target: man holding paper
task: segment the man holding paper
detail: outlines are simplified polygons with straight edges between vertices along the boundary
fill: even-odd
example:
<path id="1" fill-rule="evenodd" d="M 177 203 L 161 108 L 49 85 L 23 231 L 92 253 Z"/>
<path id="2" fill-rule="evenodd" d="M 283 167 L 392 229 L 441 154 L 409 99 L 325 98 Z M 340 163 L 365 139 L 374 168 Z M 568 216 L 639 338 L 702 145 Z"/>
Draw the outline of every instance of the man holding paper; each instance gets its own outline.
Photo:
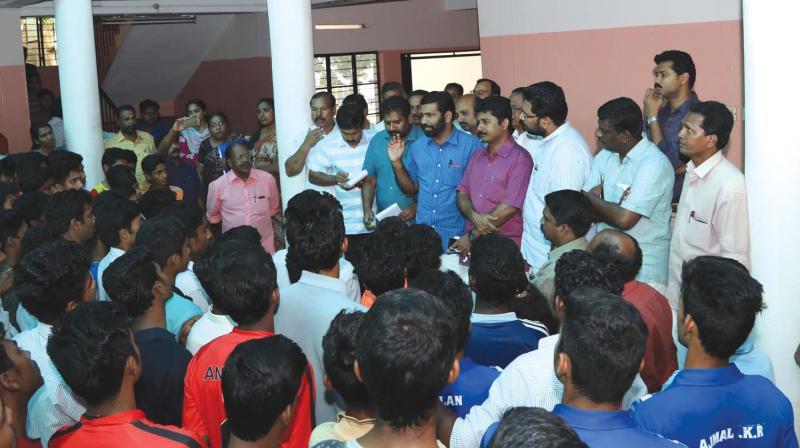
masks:
<path id="1" fill-rule="evenodd" d="M 463 178 L 457 188 L 457 205 L 462 214 L 467 218 L 466 232 L 451 248 L 461 252 L 468 252 L 471 240 L 478 235 L 497 232 L 510 238 L 519 246 L 523 229 L 521 210 L 523 205 L 533 167 L 532 156 L 512 138 L 513 127 L 510 100 L 504 97 L 493 96 L 487 98 L 480 103 L 476 111 L 477 119 L 477 135 L 487 146 L 479 150 L 470 158 Z"/>
<path id="2" fill-rule="evenodd" d="M 307 160 L 310 183 L 321 186 L 335 186 L 335 196 L 342 206 L 346 236 L 349 242 L 349 249 L 346 254 L 348 261 L 355 264 L 352 257 L 360 252 L 357 247 L 362 244 L 370 230 L 364 225 L 364 209 L 368 208 L 372 214 L 372 204 L 362 205 L 361 187 L 368 171 L 362 170 L 371 135 L 363 131 L 365 117 L 361 108 L 353 104 L 342 104 L 336 115 L 336 120 L 341 136 L 321 141 Z"/>
<path id="3" fill-rule="evenodd" d="M 396 212 L 394 205 L 401 210 L 398 216 L 407 221 L 412 220 L 416 213 L 416 203 L 413 197 L 403 193 L 397 182 L 388 153 L 388 145 L 400 143 L 408 146 L 415 142 L 423 133 L 418 127 L 413 125 L 410 120 L 410 106 L 407 100 L 399 95 L 384 100 L 381 109 L 385 130 L 381 131 L 374 135 L 369 145 L 362 168 L 368 172 L 368 176 L 361 188 L 362 201 L 364 214 L 364 221 L 366 228 L 374 228 L 377 221 L 372 211 L 372 204 L 376 201 L 378 214 Z M 406 151 L 403 158 L 405 164 L 410 152 Z"/>

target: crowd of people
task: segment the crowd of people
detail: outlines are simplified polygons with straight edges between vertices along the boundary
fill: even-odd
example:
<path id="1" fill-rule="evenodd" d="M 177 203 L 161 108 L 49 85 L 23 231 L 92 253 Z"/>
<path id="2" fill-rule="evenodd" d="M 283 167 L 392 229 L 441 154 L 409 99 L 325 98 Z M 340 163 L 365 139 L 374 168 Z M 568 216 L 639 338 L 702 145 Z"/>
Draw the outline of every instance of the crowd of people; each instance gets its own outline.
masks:
<path id="1" fill-rule="evenodd" d="M 751 341 L 754 322 L 764 306 L 762 285 L 749 274 L 749 230 L 744 176 L 723 154 L 733 127 L 733 115 L 723 103 L 700 100 L 694 90 L 696 71 L 690 54 L 672 49 L 654 56 L 654 87 L 645 92 L 642 107 L 631 98 L 611 99 L 597 108 L 596 155 L 570 121 L 564 89 L 549 80 L 513 89 L 507 99 L 496 81 L 480 78 L 470 94 L 453 82 L 440 91 L 406 91 L 391 81 L 381 86 L 381 122 L 369 123 L 365 97 L 355 93 L 340 101 L 328 91 L 310 97 L 310 126 L 279 164 L 273 99 L 256 103 L 257 130 L 247 136 L 232 130 L 224 113 L 209 113 L 202 99 L 188 101 L 186 115 L 166 126 L 152 100 L 117 108 L 117 133 L 107 136 L 101 164 L 105 179 L 87 187 L 82 157 L 59 144 L 53 124 L 38 121 L 31 129 L 34 150 L 0 159 L 0 298 L 0 447 L 277 447 L 354 448 L 447 446 L 453 448 L 676 446 L 798 447 L 791 402 L 775 386 L 770 358 Z M 279 172 L 304 178 L 307 186 L 282 211 Z M 37 113 L 46 117 L 56 99 L 39 90 Z"/>

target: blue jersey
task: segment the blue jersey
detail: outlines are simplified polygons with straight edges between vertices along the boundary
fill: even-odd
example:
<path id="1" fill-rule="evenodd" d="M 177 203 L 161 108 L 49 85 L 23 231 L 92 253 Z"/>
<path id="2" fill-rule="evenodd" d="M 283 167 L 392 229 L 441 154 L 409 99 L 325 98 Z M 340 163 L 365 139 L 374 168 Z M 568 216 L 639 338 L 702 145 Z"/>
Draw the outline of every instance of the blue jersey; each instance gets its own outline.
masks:
<path id="1" fill-rule="evenodd" d="M 733 363 L 726 367 L 709 369 L 686 369 L 676 375 L 672 384 L 659 393 L 644 398 L 632 406 L 633 417 L 639 426 L 669 438 L 681 441 L 691 447 L 708 448 L 715 447 L 798 447 L 791 402 L 769 380 L 759 375 L 744 375 Z"/>
<path id="2" fill-rule="evenodd" d="M 490 387 L 496 378 L 500 375 L 501 369 L 477 364 L 469 358 L 465 357 L 460 362 L 460 373 L 458 378 L 455 383 L 447 385 L 442 391 L 439 398 L 443 404 L 457 414 L 458 417 L 464 417 L 473 406 L 482 404 L 488 396 Z"/>
<path id="3" fill-rule="evenodd" d="M 522 354 L 538 349 L 538 340 L 549 335 L 545 325 L 538 322 L 518 319 L 514 313 L 509 313 L 494 315 L 486 315 L 474 313 L 472 317 L 472 329 L 464 351 L 465 356 L 470 358 L 477 363 L 487 366 L 497 366 L 503 369 L 512 361 Z"/>
<path id="4" fill-rule="evenodd" d="M 613 448 L 625 446 L 636 447 L 666 447 L 673 448 L 685 445 L 668 439 L 638 427 L 627 411 L 599 411 L 578 409 L 564 404 L 558 404 L 552 412 L 560 417 L 573 428 L 584 443 L 593 448 Z"/>

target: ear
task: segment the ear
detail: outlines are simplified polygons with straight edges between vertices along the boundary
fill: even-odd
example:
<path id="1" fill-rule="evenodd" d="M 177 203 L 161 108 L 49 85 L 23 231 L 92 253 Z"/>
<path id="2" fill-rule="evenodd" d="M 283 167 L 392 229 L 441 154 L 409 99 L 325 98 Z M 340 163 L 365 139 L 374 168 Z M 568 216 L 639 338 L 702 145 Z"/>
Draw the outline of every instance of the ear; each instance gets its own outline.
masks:
<path id="1" fill-rule="evenodd" d="M 561 314 L 565 313 L 565 307 L 564 303 L 562 299 L 559 295 L 555 295 L 553 304 L 555 312 Z"/>
<path id="2" fill-rule="evenodd" d="M 349 239 L 345 236 L 342 243 L 341 248 L 341 250 L 342 254 L 347 253 L 349 249 Z"/>
<path id="3" fill-rule="evenodd" d="M 557 353 L 555 360 L 555 371 L 556 375 L 560 382 L 564 383 L 566 382 L 565 377 L 568 378 L 571 376 L 571 361 L 568 355 L 562 352 Z"/>
<path id="4" fill-rule="evenodd" d="M 706 135 L 706 147 L 709 148 L 715 148 L 717 147 L 718 137 L 716 134 Z"/>
<path id="5" fill-rule="evenodd" d="M 458 358 L 455 358 L 451 367 L 450 371 L 448 375 L 448 384 L 454 384 L 455 382 L 458 378 L 460 374 L 460 364 Z"/>
<path id="6" fill-rule="evenodd" d="M 178 254 L 174 254 L 169 257 L 165 266 L 176 266 L 180 264 L 180 255 Z"/>
<path id="7" fill-rule="evenodd" d="M 323 384 L 325 388 L 326 391 L 334 391 L 334 388 L 327 373 L 323 373 Z"/>
<path id="8" fill-rule="evenodd" d="M 118 231 L 118 237 L 120 241 L 120 243 L 126 240 L 130 235 L 130 234 L 126 228 L 123 228 Z"/>
<path id="9" fill-rule="evenodd" d="M 363 383 L 363 380 L 362 375 L 360 370 L 360 366 L 358 360 L 356 360 L 353 367 L 354 373 L 358 380 Z"/>
<path id="10" fill-rule="evenodd" d="M 93 275 L 87 275 L 84 286 L 84 294 L 83 301 L 90 301 L 95 299 L 96 293 L 96 284 Z"/>
<path id="11" fill-rule="evenodd" d="M 289 404 L 282 412 L 280 415 L 280 420 L 283 426 L 287 426 L 287 428 L 290 424 L 294 409 L 292 404 Z"/>
<path id="12" fill-rule="evenodd" d="M 452 123 L 454 114 L 452 111 L 446 111 L 443 116 L 445 120 L 446 123 Z"/>
<path id="13" fill-rule="evenodd" d="M 141 364 L 137 356 L 135 354 L 128 357 L 126 361 L 125 369 L 127 373 L 128 373 L 135 378 L 139 378 L 141 374 Z"/>
<path id="14" fill-rule="evenodd" d="M 18 379 L 16 375 L 12 373 L 15 369 L 10 369 L 0 375 L 0 386 L 5 389 L 14 392 L 19 391 L 21 387 L 19 383 Z"/>
<path id="15" fill-rule="evenodd" d="M 643 357 L 640 363 L 639 370 L 639 372 L 642 372 L 644 369 L 646 365 L 646 363 L 644 357 Z"/>
<path id="16" fill-rule="evenodd" d="M 687 84 L 688 86 L 689 80 L 689 74 L 687 71 L 686 73 L 680 74 L 678 77 L 680 83 L 683 84 Z"/>
<path id="17" fill-rule="evenodd" d="M 474 277 L 472 275 L 468 275 L 468 285 L 470 289 L 474 291 L 475 286 L 476 282 Z"/>
<path id="18" fill-rule="evenodd" d="M 503 119 L 500 123 L 500 127 L 504 130 L 508 130 L 508 129 L 511 125 L 511 120 L 509 119 Z"/>
<path id="19" fill-rule="evenodd" d="M 692 334 L 696 336 L 698 335 L 698 329 L 696 323 L 693 318 L 689 313 L 684 316 L 683 322 L 681 323 L 684 327 L 684 334 L 688 335 Z"/>
<path id="20" fill-rule="evenodd" d="M 269 308 L 274 311 L 275 310 L 276 310 L 280 303 L 280 293 L 278 288 L 274 289 L 271 295 L 269 300 L 270 304 Z"/>
<path id="21" fill-rule="evenodd" d="M 74 301 L 72 301 L 68 302 L 65 307 L 66 314 L 70 313 L 76 309 L 77 307 L 81 302 L 72 300 Z"/>

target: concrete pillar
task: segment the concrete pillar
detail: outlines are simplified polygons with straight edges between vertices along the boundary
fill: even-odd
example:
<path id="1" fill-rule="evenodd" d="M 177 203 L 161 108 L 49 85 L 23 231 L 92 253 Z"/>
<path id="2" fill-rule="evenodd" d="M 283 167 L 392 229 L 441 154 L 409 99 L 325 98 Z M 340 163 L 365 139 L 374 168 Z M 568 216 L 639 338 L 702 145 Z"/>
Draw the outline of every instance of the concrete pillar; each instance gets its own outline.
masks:
<path id="1" fill-rule="evenodd" d="M 306 174 L 305 170 L 297 176 L 290 177 L 285 174 L 284 161 L 296 151 L 296 138 L 307 131 L 309 122 L 309 100 L 315 89 L 313 58 L 313 38 L 310 0 L 267 0 L 267 9 L 270 39 L 273 86 L 277 135 L 279 152 L 280 176 L 283 208 L 285 208 L 289 199 L 304 189 Z"/>
<path id="2" fill-rule="evenodd" d="M 747 184 L 751 241 L 752 274 L 764 285 L 767 309 L 756 323 L 756 343 L 770 355 L 775 368 L 777 386 L 787 395 L 793 404 L 797 420 L 800 397 L 800 370 L 792 357 L 800 339 L 800 279 L 797 264 L 800 259 L 800 243 L 795 232 L 800 226 L 800 203 L 796 196 L 800 188 L 800 142 L 791 135 L 797 123 L 795 105 L 800 103 L 800 92 L 796 88 L 796 74 L 800 69 L 800 60 L 793 56 L 796 40 L 791 37 L 800 16 L 800 2 L 765 2 L 761 0 L 743 0 L 745 106 L 745 171 Z"/>
<path id="3" fill-rule="evenodd" d="M 101 160 L 103 148 L 98 80 L 96 62 L 92 7 L 91 0 L 55 0 L 54 5 L 58 46 L 59 76 L 66 142 L 69 149 L 83 156 L 88 188 L 102 181 L 104 177 L 101 166 Z"/>

